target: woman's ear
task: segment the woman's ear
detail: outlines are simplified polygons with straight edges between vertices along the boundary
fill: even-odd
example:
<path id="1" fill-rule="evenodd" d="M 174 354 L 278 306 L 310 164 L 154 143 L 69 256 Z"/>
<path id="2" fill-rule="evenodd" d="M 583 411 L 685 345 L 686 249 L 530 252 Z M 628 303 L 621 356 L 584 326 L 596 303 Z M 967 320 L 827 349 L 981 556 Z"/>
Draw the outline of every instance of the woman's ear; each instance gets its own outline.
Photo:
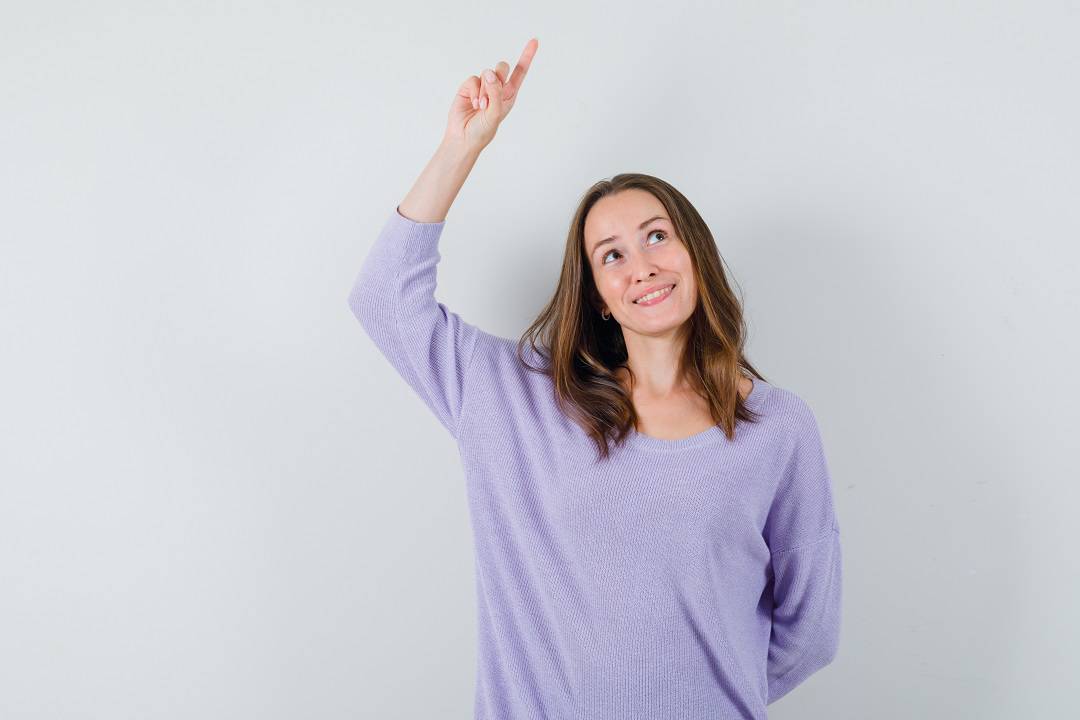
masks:
<path id="1" fill-rule="evenodd" d="M 605 308 L 605 304 L 595 287 L 590 287 L 588 294 L 591 305 L 597 314 L 601 313 Z"/>

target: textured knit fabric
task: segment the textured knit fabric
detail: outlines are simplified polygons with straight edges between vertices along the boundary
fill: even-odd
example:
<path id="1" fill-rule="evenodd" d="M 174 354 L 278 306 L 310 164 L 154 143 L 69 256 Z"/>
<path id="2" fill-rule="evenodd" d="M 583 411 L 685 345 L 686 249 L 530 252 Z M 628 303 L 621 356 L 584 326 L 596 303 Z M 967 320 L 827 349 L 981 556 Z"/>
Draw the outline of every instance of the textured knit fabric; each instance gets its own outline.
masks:
<path id="1" fill-rule="evenodd" d="M 795 392 L 756 379 L 746 404 L 762 417 L 756 424 L 739 422 L 733 442 L 717 426 L 683 439 L 664 440 L 635 431 L 602 462 L 585 431 L 557 408 L 550 378 L 524 368 L 515 355 L 516 340 L 482 332 L 435 299 L 439 239 L 445 223 L 414 222 L 395 208 L 365 259 L 348 298 L 350 308 L 374 344 L 458 443 L 475 541 L 478 624 L 475 718 L 487 720 L 616 720 L 765 719 L 767 707 L 835 658 L 839 641 L 841 606 L 841 553 L 829 473 L 815 416 Z M 544 361 L 526 345 L 529 363 L 537 366 Z"/>

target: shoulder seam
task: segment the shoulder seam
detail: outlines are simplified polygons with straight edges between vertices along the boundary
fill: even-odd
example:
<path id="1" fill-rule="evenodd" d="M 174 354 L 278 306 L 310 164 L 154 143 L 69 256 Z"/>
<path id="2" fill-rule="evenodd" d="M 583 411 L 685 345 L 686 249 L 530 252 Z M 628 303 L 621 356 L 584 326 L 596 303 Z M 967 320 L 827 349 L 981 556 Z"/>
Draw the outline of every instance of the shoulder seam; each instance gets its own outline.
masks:
<path id="1" fill-rule="evenodd" d="M 836 526 L 832 526 L 829 530 L 825 531 L 824 535 L 816 539 L 793 547 L 771 552 L 770 555 L 775 556 L 782 554 L 804 549 L 833 539 L 833 535 L 839 535 L 839 530 Z"/>
<path id="2" fill-rule="evenodd" d="M 462 388 L 461 410 L 456 420 L 457 426 L 455 433 L 460 443 L 461 429 L 465 423 L 465 419 L 472 403 L 472 368 L 475 363 L 475 359 L 478 353 L 478 347 L 485 332 L 477 326 L 473 326 L 473 339 L 465 366 Z"/>

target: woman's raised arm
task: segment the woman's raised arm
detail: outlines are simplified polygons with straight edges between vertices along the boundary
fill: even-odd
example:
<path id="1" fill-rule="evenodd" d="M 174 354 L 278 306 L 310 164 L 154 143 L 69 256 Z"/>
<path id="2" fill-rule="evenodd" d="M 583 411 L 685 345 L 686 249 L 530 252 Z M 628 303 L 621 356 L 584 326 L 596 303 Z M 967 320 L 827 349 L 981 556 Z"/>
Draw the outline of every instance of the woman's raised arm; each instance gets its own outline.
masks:
<path id="1" fill-rule="evenodd" d="M 467 322 L 435 299 L 439 239 L 444 228 L 446 214 L 481 152 L 512 105 L 537 45 L 535 39 L 529 41 L 513 75 L 506 81 L 507 63 L 497 64 L 498 78 L 491 84 L 472 75 L 460 87 L 451 108 L 443 140 L 404 200 L 391 213 L 361 266 L 348 296 L 349 307 L 372 341 L 454 437 L 458 437 L 460 416 L 464 404 L 468 370 L 478 342 L 495 338 Z"/>

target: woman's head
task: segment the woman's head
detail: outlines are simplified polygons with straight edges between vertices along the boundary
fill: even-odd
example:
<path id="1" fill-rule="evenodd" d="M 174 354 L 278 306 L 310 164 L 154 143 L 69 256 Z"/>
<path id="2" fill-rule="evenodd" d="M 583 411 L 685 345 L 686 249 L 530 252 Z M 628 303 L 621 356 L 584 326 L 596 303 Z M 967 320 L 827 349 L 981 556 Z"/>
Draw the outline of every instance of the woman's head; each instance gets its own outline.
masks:
<path id="1" fill-rule="evenodd" d="M 585 263 L 588 267 L 591 308 L 620 325 L 625 341 L 627 334 L 676 337 L 690 319 L 697 304 L 698 294 L 694 264 L 689 249 L 675 229 L 671 211 L 652 193 L 637 186 L 599 195 L 587 210 L 581 232 Z M 650 300 L 643 297 L 654 292 L 664 293 Z"/>
<path id="2" fill-rule="evenodd" d="M 630 396 L 615 374 L 619 368 L 627 368 L 627 337 L 631 334 L 669 339 L 680 348 L 680 376 L 709 403 L 713 417 L 731 439 L 736 419 L 752 419 L 738 392 L 743 369 L 764 380 L 744 357 L 745 328 L 740 301 L 732 290 L 710 230 L 692 204 L 677 189 L 659 178 L 639 173 L 624 173 L 596 183 L 583 195 L 569 228 L 560 276 L 552 299 L 519 340 L 519 354 L 527 341 L 548 363 L 537 369 L 552 378 L 560 405 L 594 438 L 602 457 L 607 454 L 607 438 L 619 443 L 638 422 Z M 666 297 L 649 306 L 634 302 L 644 293 L 656 287 L 674 286 Z"/>

